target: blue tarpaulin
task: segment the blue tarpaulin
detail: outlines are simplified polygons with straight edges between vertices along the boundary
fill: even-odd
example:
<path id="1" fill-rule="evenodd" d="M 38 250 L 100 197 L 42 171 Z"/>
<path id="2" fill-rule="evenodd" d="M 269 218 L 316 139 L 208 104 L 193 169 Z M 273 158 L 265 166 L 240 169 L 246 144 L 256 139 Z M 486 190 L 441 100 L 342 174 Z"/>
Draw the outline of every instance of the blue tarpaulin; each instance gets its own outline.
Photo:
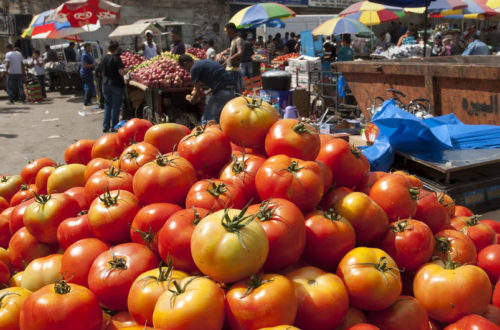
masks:
<path id="1" fill-rule="evenodd" d="M 421 153 L 423 157 L 427 154 L 447 150 L 481 149 L 500 148 L 500 126 L 490 125 L 465 125 L 453 114 L 422 120 L 396 106 L 392 99 L 384 102 L 381 111 L 375 114 L 372 121 L 379 129 L 378 136 L 373 146 L 367 147 L 362 150 L 370 162 L 372 170 L 388 171 L 394 159 L 395 150 L 416 154 Z"/>

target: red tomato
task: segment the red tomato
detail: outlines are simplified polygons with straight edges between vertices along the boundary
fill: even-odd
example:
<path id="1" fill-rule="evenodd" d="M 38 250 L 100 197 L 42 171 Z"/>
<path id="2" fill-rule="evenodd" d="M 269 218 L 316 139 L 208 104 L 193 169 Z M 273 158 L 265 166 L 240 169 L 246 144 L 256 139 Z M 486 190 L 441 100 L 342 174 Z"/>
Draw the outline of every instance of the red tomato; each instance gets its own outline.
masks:
<path id="1" fill-rule="evenodd" d="M 0 212 L 2 212 L 9 207 L 9 203 L 5 198 L 0 196 Z"/>
<path id="2" fill-rule="evenodd" d="M 138 324 L 132 317 L 128 311 L 122 311 L 113 315 L 112 317 L 110 316 L 109 324 L 107 326 L 104 330 L 116 330 L 120 329 L 135 330 L 145 330 L 143 325 L 139 326 Z M 136 327 L 140 327 L 140 329 L 136 329 Z M 105 313 L 106 316 L 110 314 Z M 146 329 L 150 329 L 148 326 Z"/>
<path id="3" fill-rule="evenodd" d="M 281 154 L 294 158 L 297 158 L 308 161 L 314 161 L 320 150 L 320 140 L 318 134 L 311 125 L 296 119 L 283 119 L 277 121 L 268 131 L 265 141 L 265 146 L 266 154 L 270 157 Z"/>
<path id="4" fill-rule="evenodd" d="M 5 263 L 0 261 L 0 285 L 7 287 L 9 284 L 9 283 L 11 276 L 10 267 Z M 0 317 L 1 319 L 1 315 Z"/>
<path id="5" fill-rule="evenodd" d="M 91 155 L 92 159 L 98 158 L 113 159 L 119 156 L 123 148 L 118 139 L 116 134 L 104 134 L 104 135 L 97 139 L 92 148 Z"/>
<path id="6" fill-rule="evenodd" d="M 96 238 L 84 238 L 70 245 L 65 251 L 62 258 L 61 267 L 61 273 L 68 277 L 68 282 L 76 283 L 83 286 L 88 287 L 88 277 L 91 266 L 97 257 L 102 253 L 109 250 L 110 246 L 106 243 Z"/>
<path id="7" fill-rule="evenodd" d="M 96 141 L 94 140 L 83 139 L 76 142 L 68 146 L 65 150 L 64 156 L 66 164 L 71 164 L 76 163 L 86 165 L 90 162 L 91 158 L 92 160 L 91 153 L 92 149 Z"/>
<path id="8" fill-rule="evenodd" d="M 346 187 L 337 187 L 339 188 L 334 188 L 323 196 L 322 200 L 319 205 L 322 209 L 327 210 L 332 207 L 340 200 L 344 197 L 354 191 Z"/>
<path id="9" fill-rule="evenodd" d="M 373 325 L 366 323 L 361 323 L 354 325 L 346 329 L 349 330 L 379 330 L 381 329 Z"/>
<path id="10" fill-rule="evenodd" d="M 468 236 L 473 242 L 478 253 L 484 248 L 490 245 L 497 243 L 497 239 L 495 231 L 489 226 L 480 222 L 479 220 L 479 216 L 473 216 L 469 217 L 459 216 L 451 219 L 451 226 L 455 229 L 462 232 Z"/>
<path id="11" fill-rule="evenodd" d="M 88 202 L 85 196 L 85 191 L 84 187 L 74 187 L 65 191 L 64 193 L 74 200 L 79 204 L 81 210 L 88 210 L 91 202 Z"/>
<path id="12" fill-rule="evenodd" d="M 458 205 L 455 206 L 455 211 L 454 215 L 455 217 L 459 216 L 463 216 L 468 217 L 475 215 L 474 214 L 470 209 L 464 206 Z"/>
<path id="13" fill-rule="evenodd" d="M 257 275 L 253 275 L 249 281 L 242 281 L 233 285 L 226 294 L 226 314 L 229 324 L 232 329 L 257 329 L 284 324 L 292 324 L 295 319 L 298 303 L 294 287 L 289 279 L 281 275 L 273 274 L 267 274 L 262 276 Z"/>
<path id="14" fill-rule="evenodd" d="M 190 248 L 191 242 L 191 237 L 195 227 L 209 212 L 208 210 L 199 208 L 192 208 L 178 211 L 170 216 L 158 234 L 158 244 L 159 254 L 162 260 L 167 263 L 169 258 L 171 258 L 173 266 L 177 269 L 190 273 L 196 272 L 197 268 L 193 260 Z"/>
<path id="15" fill-rule="evenodd" d="M 145 134 L 149 128 L 153 126 L 152 123 L 147 120 L 138 118 L 133 118 L 128 121 L 124 126 L 118 129 L 117 136 L 120 145 L 124 148 L 130 145 L 144 141 Z"/>
<path id="16" fill-rule="evenodd" d="M 57 240 L 61 248 L 65 249 L 77 241 L 81 240 L 81 239 L 94 237 L 89 223 L 88 216 L 86 211 L 82 211 L 75 217 L 68 218 L 60 223 L 57 229 Z"/>
<path id="17" fill-rule="evenodd" d="M 1 197 L 5 198 L 9 203 L 11 199 L 20 188 L 23 183 L 23 179 L 18 175 L 15 175 L 11 176 L 0 176 L 0 197 Z"/>
<path id="18" fill-rule="evenodd" d="M 321 167 L 323 175 L 324 189 L 324 194 L 328 193 L 335 188 L 333 184 L 333 174 L 331 170 L 327 165 L 320 161 L 314 161 Z"/>
<path id="19" fill-rule="evenodd" d="M 500 222 L 493 220 L 488 219 L 484 219 L 480 221 L 481 223 L 489 225 L 497 234 L 500 233 Z"/>
<path id="20" fill-rule="evenodd" d="M 316 159 L 322 161 L 332 170 L 333 176 L 333 181 L 336 186 L 341 186 L 352 187 L 358 185 L 366 174 L 369 172 L 370 166 L 368 161 L 361 151 L 355 147 L 348 144 L 348 142 L 342 139 L 333 139 L 321 147 L 320 151 Z"/>
<path id="21" fill-rule="evenodd" d="M 269 242 L 269 253 L 263 268 L 267 272 L 280 270 L 293 264 L 298 261 L 304 250 L 306 239 L 306 229 L 304 217 L 299 208 L 292 203 L 286 200 L 278 198 L 274 198 L 265 201 L 260 204 L 254 204 L 247 209 L 248 214 L 256 214 L 258 219 L 265 231 Z"/>
<path id="22" fill-rule="evenodd" d="M 7 216 L 0 214 L 0 247 L 3 248 L 7 248 L 11 235 L 9 225 L 9 219 Z"/>
<path id="23" fill-rule="evenodd" d="M 218 179 L 208 180 L 207 179 L 196 182 L 189 191 L 186 197 L 186 208 L 197 207 L 212 210 L 213 212 L 227 208 L 231 208 L 242 209 L 245 205 L 245 201 L 243 191 L 239 188 L 230 183 L 224 182 Z"/>
<path id="24" fill-rule="evenodd" d="M 372 243 L 377 241 L 382 236 L 386 229 L 388 224 L 387 216 L 382 208 L 368 196 L 359 192 L 352 192 L 341 198 L 334 206 L 334 210 L 340 215 L 348 220 L 353 226 L 355 233 L 357 242 L 364 243 Z"/>
<path id="25" fill-rule="evenodd" d="M 421 190 L 419 198 L 417 202 L 417 210 L 414 216 L 417 219 L 425 223 L 429 226 L 433 233 L 436 233 L 442 230 L 450 228 L 450 219 L 448 211 L 439 201 L 435 193 L 430 191 L 425 190 Z"/>
<path id="26" fill-rule="evenodd" d="M 228 182 L 239 188 L 243 191 L 246 201 L 258 202 L 260 199 L 257 192 L 255 182 L 255 177 L 258 170 L 265 161 L 265 158 L 260 156 L 243 154 L 241 155 L 233 155 L 232 161 L 225 166 L 220 172 L 219 179 L 223 181 Z"/>
<path id="27" fill-rule="evenodd" d="M 218 177 L 219 172 L 225 164 L 229 163 L 231 156 L 231 149 L 229 137 L 217 126 L 211 126 L 205 127 L 197 126 L 190 135 L 183 138 L 179 143 L 178 148 L 178 152 L 180 156 L 188 160 L 195 168 L 199 176 L 203 178 L 208 177 Z"/>
<path id="28" fill-rule="evenodd" d="M 21 171 L 20 175 L 23 180 L 23 182 L 27 184 L 31 184 L 34 183 L 36 176 L 40 169 L 47 166 L 56 167 L 57 163 L 51 159 L 49 158 L 40 158 L 28 163 Z"/>
<path id="29" fill-rule="evenodd" d="M 31 199 L 21 203 L 14 208 L 13 207 L 12 211 L 9 216 L 9 225 L 10 233 L 13 234 L 23 227 L 24 227 L 24 215 L 28 206 L 34 202 L 34 201 L 35 200 Z"/>
<path id="30" fill-rule="evenodd" d="M 498 326 L 500 326 L 500 308 L 494 305 L 490 304 L 489 304 L 486 311 L 482 316 L 491 322 L 492 322 Z"/>
<path id="31" fill-rule="evenodd" d="M 195 168 L 184 158 L 174 155 L 165 155 L 157 158 L 155 162 L 151 162 L 144 165 L 134 174 L 133 183 L 134 194 L 138 197 L 142 204 L 161 203 L 172 203 L 183 206 L 185 202 L 186 195 L 191 187 L 197 180 Z"/>
<path id="32" fill-rule="evenodd" d="M 19 191 L 14 194 L 11 199 L 10 202 L 10 206 L 15 206 L 21 203 L 22 202 L 32 198 L 37 194 L 39 193 L 38 188 L 33 184 L 29 186 L 22 184 Z"/>
<path id="33" fill-rule="evenodd" d="M 489 246 L 488 246 L 481 250 L 478 254 L 477 260 L 478 262 L 478 266 L 485 270 L 488 275 L 490 279 L 491 283 L 496 283 L 500 276 L 500 244 L 494 244 Z"/>
<path id="34" fill-rule="evenodd" d="M 496 283 L 495 288 L 492 297 L 492 304 L 498 307 L 500 307 L 500 280 L 497 282 Z"/>
<path id="35" fill-rule="evenodd" d="M 145 142 L 141 142 L 129 146 L 125 148 L 120 156 L 119 161 L 119 168 L 133 175 L 142 165 L 155 159 L 160 152 L 157 148 L 150 144 Z"/>
<path id="36" fill-rule="evenodd" d="M 329 134 L 325 134 L 321 133 L 319 135 L 321 146 L 322 147 L 330 141 L 334 139 L 333 135 Z"/>
<path id="37" fill-rule="evenodd" d="M 443 258 L 443 260 L 452 260 L 463 265 L 471 264 L 474 265 L 477 260 L 477 255 L 476 248 L 471 239 L 457 230 L 449 229 L 445 229 L 435 235 L 436 243 L 436 248 L 433 255 Z"/>
<path id="38" fill-rule="evenodd" d="M 125 171 L 116 168 L 111 166 L 109 169 L 103 169 L 96 172 L 86 181 L 84 189 L 86 199 L 89 204 L 93 202 L 95 198 L 104 193 L 108 190 L 123 190 L 133 192 L 133 175 Z"/>
<path id="39" fill-rule="evenodd" d="M 100 330 L 102 322 L 102 314 L 100 306 L 94 294 L 86 288 L 76 284 L 68 284 L 63 280 L 59 280 L 54 284 L 47 285 L 30 295 L 25 301 L 21 310 L 20 317 L 20 329 L 35 330 L 49 329 Z"/>
<path id="40" fill-rule="evenodd" d="M 375 172 L 370 172 L 365 174 L 365 175 L 356 187 L 356 191 L 361 192 L 362 192 L 368 195 L 372 186 L 376 183 L 375 182 L 384 177 L 388 175 L 390 173 L 379 171 L 373 171 Z"/>
<path id="41" fill-rule="evenodd" d="M 87 165 L 84 174 L 84 180 L 86 181 L 96 172 L 103 169 L 108 169 L 113 165 L 113 161 L 109 159 L 99 158 L 93 158 Z"/>
<path id="42" fill-rule="evenodd" d="M 145 245 L 157 254 L 158 252 L 158 234 L 168 219 L 176 212 L 182 210 L 182 208 L 176 204 L 164 203 L 155 203 L 146 206 L 140 209 L 135 216 L 130 227 L 130 236 L 133 242 Z"/>
<path id="43" fill-rule="evenodd" d="M 316 206 L 320 202 L 324 192 L 324 186 L 322 170 L 318 163 L 311 161 L 304 161 L 284 155 L 278 155 L 267 159 L 258 171 L 256 177 L 256 187 L 262 201 L 271 198 L 283 198 L 297 205 L 303 212 L 313 210 Z"/>
<path id="44" fill-rule="evenodd" d="M 89 224 L 94 235 L 98 238 L 110 243 L 127 242 L 130 238 L 130 226 L 135 216 L 140 209 L 139 202 L 136 196 L 127 191 L 114 190 L 116 191 L 106 192 L 94 200 L 91 205 L 88 212 Z"/>
<path id="45" fill-rule="evenodd" d="M 371 188 L 369 196 L 385 211 L 390 222 L 396 221 L 401 218 L 413 218 L 417 210 L 417 201 L 420 189 L 414 188 L 405 176 L 392 174 L 379 179 Z"/>
<path id="46" fill-rule="evenodd" d="M 51 195 L 38 195 L 34 200 L 26 209 L 23 220 L 24 225 L 35 238 L 41 242 L 48 243 L 57 243 L 57 229 L 60 223 L 66 219 L 77 215 L 81 210 L 77 202 L 65 194 L 53 194 Z"/>
<path id="47" fill-rule="evenodd" d="M 349 293 L 350 300 L 350 304 L 355 307 L 370 311 L 374 311 L 386 308 L 392 305 L 397 299 L 401 292 L 402 288 L 400 273 L 396 264 L 392 258 L 385 252 L 377 248 L 357 247 L 349 252 L 343 257 L 338 266 L 337 273 L 344 282 Z"/>
<path id="48" fill-rule="evenodd" d="M 36 176 L 35 183 L 36 187 L 37 187 L 40 194 L 47 194 L 47 185 L 48 179 L 53 172 L 55 171 L 56 167 L 52 166 L 46 166 L 39 170 Z"/>
<path id="49" fill-rule="evenodd" d="M 39 242 L 24 226 L 12 236 L 9 242 L 8 249 L 10 261 L 13 267 L 18 270 L 23 270 L 32 260 L 55 253 L 58 247 L 55 245 L 51 245 Z"/>
<path id="50" fill-rule="evenodd" d="M 499 326 L 485 318 L 479 315 L 475 314 L 471 314 L 463 317 L 457 321 L 445 327 L 444 330 L 500 330 Z"/>
<path id="51" fill-rule="evenodd" d="M 47 181 L 47 191 L 49 194 L 56 193 L 64 193 L 69 189 L 75 187 L 82 187 L 85 185 L 84 174 L 86 166 L 81 164 L 71 164 L 67 165 L 58 166 L 49 177 Z"/>
<path id="52" fill-rule="evenodd" d="M 426 264 L 419 269 L 414 279 L 413 285 L 415 298 L 420 302 L 427 312 L 429 316 L 438 321 L 444 323 L 448 323 L 453 322 L 466 315 L 476 313 L 481 314 L 485 312 L 491 299 L 492 287 L 487 274 L 479 267 L 472 265 L 465 265 L 461 266 L 455 262 L 438 260 L 431 263 Z"/>
<path id="53" fill-rule="evenodd" d="M 175 123 L 162 123 L 153 126 L 148 129 L 145 134 L 144 138 L 144 142 L 148 143 L 154 146 L 158 149 L 160 153 L 164 154 L 175 151 L 176 147 L 183 137 L 189 134 L 184 128 L 183 126 Z"/>
<path id="54" fill-rule="evenodd" d="M 111 250 L 103 252 L 95 259 L 90 269 L 88 279 L 89 288 L 96 296 L 100 303 L 109 308 L 116 311 L 126 310 L 128 293 L 133 282 L 140 274 L 156 267 L 158 262 L 154 254 L 148 248 L 143 245 L 135 243 L 126 243 L 112 247 Z"/>
<path id="55" fill-rule="evenodd" d="M 382 329 L 393 330 L 407 329 L 408 330 L 429 330 L 429 319 L 426 311 L 416 298 L 409 296 L 400 296 L 391 306 L 383 310 L 368 313 L 368 317 L 369 323 L 377 326 Z"/>
<path id="56" fill-rule="evenodd" d="M 278 114 L 269 103 L 246 97 L 237 97 L 228 102 L 222 110 L 220 117 L 220 124 L 222 129 L 230 138 L 233 143 L 242 147 L 257 148 L 263 148 L 266 135 L 270 128 L 279 118 Z"/>
<path id="57" fill-rule="evenodd" d="M 366 317 L 363 312 L 359 309 L 353 307 L 349 307 L 349 308 L 346 315 L 339 326 L 335 329 L 338 330 L 345 330 L 354 325 L 359 324 L 366 323 L 367 321 Z"/>
<path id="58" fill-rule="evenodd" d="M 434 252 L 435 242 L 432 232 L 426 224 L 417 220 L 404 219 L 390 224 L 381 240 L 380 247 L 390 255 L 396 262 L 398 266 L 408 271 L 416 270 L 420 266 L 430 260 Z"/>
<path id="59" fill-rule="evenodd" d="M 349 298 L 348 293 L 341 279 L 336 274 L 327 273 L 316 267 L 308 266 L 287 273 L 287 278 L 293 283 L 298 300 L 298 306 L 295 324 L 303 330 L 326 329 L 332 329 L 339 325 L 347 314 L 349 303 Z"/>
<path id="60" fill-rule="evenodd" d="M 450 218 L 454 217 L 455 211 L 455 202 L 448 194 L 440 193 L 438 196 L 438 200 L 447 210 L 450 217 Z"/>
<path id="61" fill-rule="evenodd" d="M 345 254 L 354 248 L 355 244 L 355 232 L 351 224 L 343 217 L 335 213 L 332 208 L 327 211 L 314 211 L 306 215 L 306 231 L 307 235 L 306 244 L 303 257 L 306 262 L 326 270 L 335 270 L 339 262 Z"/>
<path id="62" fill-rule="evenodd" d="M 400 175 L 406 178 L 410 183 L 412 187 L 415 187 L 423 189 L 424 188 L 423 183 L 419 178 L 415 176 L 408 173 L 408 172 L 403 171 L 399 170 L 401 171 L 396 171 L 391 174 L 398 175 Z"/>

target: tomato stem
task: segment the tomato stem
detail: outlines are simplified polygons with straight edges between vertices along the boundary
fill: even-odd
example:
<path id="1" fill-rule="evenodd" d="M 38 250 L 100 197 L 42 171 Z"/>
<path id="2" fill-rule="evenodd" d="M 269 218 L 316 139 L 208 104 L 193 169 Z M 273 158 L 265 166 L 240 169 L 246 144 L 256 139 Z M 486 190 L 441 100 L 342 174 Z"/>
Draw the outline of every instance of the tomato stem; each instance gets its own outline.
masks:
<path id="1" fill-rule="evenodd" d="M 71 292 L 71 286 L 67 284 L 65 279 L 64 278 L 64 274 L 62 277 L 57 279 L 54 285 L 54 292 L 61 295 L 67 294 Z"/>
<path id="2" fill-rule="evenodd" d="M 331 207 L 326 211 L 322 211 L 322 215 L 327 219 L 331 221 L 340 221 L 342 218 L 342 216 L 337 213 L 336 212 L 333 207 Z"/>
<path id="3" fill-rule="evenodd" d="M 51 199 L 51 195 L 39 195 L 35 192 L 33 192 L 33 193 L 35 197 L 35 201 L 40 204 L 45 204 Z"/>
<path id="4" fill-rule="evenodd" d="M 262 222 L 271 220 L 274 216 L 276 209 L 279 205 L 275 202 L 271 202 L 269 199 L 262 202 L 256 215 L 258 220 Z"/>
<path id="5" fill-rule="evenodd" d="M 389 230 L 390 229 L 395 233 L 401 233 L 407 230 L 411 230 L 413 227 L 413 225 L 407 220 L 409 219 L 403 219 L 405 220 L 401 220 L 397 221 L 395 225 L 389 226 Z"/>
<path id="6" fill-rule="evenodd" d="M 9 177 L 7 176 L 3 176 L 0 178 L 0 182 L 4 183 L 8 181 Z"/>
<path id="7" fill-rule="evenodd" d="M 156 164 L 163 167 L 165 166 L 169 166 L 175 164 L 175 159 L 168 159 L 168 157 L 167 156 L 160 153 L 156 156 Z"/>
<path id="8" fill-rule="evenodd" d="M 177 296 L 185 292 L 187 288 L 188 285 L 194 280 L 198 278 L 199 277 L 193 276 L 187 281 L 183 287 L 181 287 L 181 286 L 177 280 L 170 280 L 168 286 L 168 291 L 172 293 L 172 297 L 170 299 L 171 308 L 173 307 L 174 301 Z M 170 283 L 172 283 L 175 289 L 176 290 L 170 289 Z"/>
<path id="9" fill-rule="evenodd" d="M 207 187 L 207 191 L 213 196 L 217 198 L 218 197 L 221 195 L 222 195 L 228 191 L 227 185 L 223 183 L 216 184 L 215 182 L 211 181 L 210 181 Z"/>
<path id="10" fill-rule="evenodd" d="M 446 252 L 450 251 L 451 247 L 451 243 L 449 238 L 445 237 L 438 237 L 440 238 L 435 238 L 436 244 L 436 250 L 442 253 L 446 253 Z"/>
<path id="11" fill-rule="evenodd" d="M 153 242 L 154 238 L 154 233 L 152 229 L 152 228 L 151 224 L 148 231 L 142 231 L 138 229 L 134 228 L 131 228 L 133 231 L 139 234 L 141 238 L 146 244 L 151 251 L 151 243 Z"/>
<path id="12" fill-rule="evenodd" d="M 352 154 L 358 159 L 362 156 L 362 152 L 356 147 L 353 145 L 351 145 L 350 149 Z"/>
<path id="13" fill-rule="evenodd" d="M 115 269 L 119 269 L 124 270 L 128 268 L 127 265 L 127 260 L 123 257 L 122 256 L 118 257 L 117 258 L 113 251 L 111 247 L 110 250 L 112 256 L 112 260 L 107 262 L 112 267 L 108 270 L 111 271 Z"/>
<path id="14" fill-rule="evenodd" d="M 236 234 L 240 242 L 244 249 L 248 251 L 248 249 L 245 244 L 241 235 L 240 230 L 249 224 L 255 219 L 257 215 L 255 214 L 244 216 L 247 210 L 250 205 L 251 201 L 240 211 L 239 214 L 231 218 L 230 219 L 229 213 L 229 209 L 225 209 L 221 222 L 222 226 L 229 232 Z"/>
<path id="15" fill-rule="evenodd" d="M 480 219 L 481 215 L 473 215 L 469 217 L 468 216 L 464 222 L 467 227 L 474 226 L 478 224 Z"/>
<path id="16" fill-rule="evenodd" d="M 263 280 L 258 274 L 255 274 L 251 276 L 249 281 L 245 281 L 245 285 L 248 286 L 246 292 L 238 299 L 242 299 L 249 295 L 252 291 L 259 287 L 263 284 L 267 283 L 272 282 L 272 279 L 267 280 Z"/>
<path id="17" fill-rule="evenodd" d="M 293 127 L 293 131 L 298 134 L 308 133 L 312 134 L 316 133 L 313 131 L 305 125 L 307 124 L 302 121 L 298 121 L 300 122 Z"/>
<path id="18" fill-rule="evenodd" d="M 114 196 L 111 195 L 109 188 L 109 183 L 104 193 L 98 197 L 101 202 L 107 207 L 109 207 L 117 204 L 118 199 L 120 194 L 120 190 L 118 188 L 117 194 Z"/>
<path id="19" fill-rule="evenodd" d="M 299 167 L 299 163 L 297 161 L 293 160 L 289 166 L 288 166 L 286 170 L 291 173 L 295 173 L 302 169 L 304 167 Z"/>
<path id="20" fill-rule="evenodd" d="M 198 224 L 202 219 L 199 213 L 193 205 L 192 209 L 193 208 L 194 217 L 193 224 L 194 226 L 198 225 Z"/>
<path id="21" fill-rule="evenodd" d="M 410 190 L 409 191 L 410 195 L 413 200 L 418 200 L 420 195 L 421 189 L 417 187 L 412 187 L 408 189 Z"/>
<path id="22" fill-rule="evenodd" d="M 139 152 L 138 154 L 137 150 L 129 150 L 124 156 L 123 158 L 126 159 L 131 159 L 138 158 L 139 156 Z"/>
<path id="23" fill-rule="evenodd" d="M 25 191 L 29 189 L 29 186 L 28 185 L 23 183 L 23 185 L 22 183 L 19 189 L 21 191 Z"/>
<path id="24" fill-rule="evenodd" d="M 121 171 L 120 167 L 117 168 L 113 166 L 110 166 L 107 171 L 104 171 L 104 174 L 109 177 L 119 177 L 119 175 L 121 172 Z"/>

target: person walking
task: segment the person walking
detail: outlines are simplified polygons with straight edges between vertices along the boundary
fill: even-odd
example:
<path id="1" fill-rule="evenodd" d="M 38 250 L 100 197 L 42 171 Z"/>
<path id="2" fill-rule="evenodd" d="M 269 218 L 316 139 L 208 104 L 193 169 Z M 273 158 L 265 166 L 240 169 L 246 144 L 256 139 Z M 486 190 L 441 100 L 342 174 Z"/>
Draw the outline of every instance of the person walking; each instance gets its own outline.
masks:
<path id="1" fill-rule="evenodd" d="M 92 48 L 91 44 L 87 43 L 84 46 L 84 51 L 82 55 L 81 62 L 80 75 L 82 80 L 84 84 L 84 106 L 90 106 L 92 103 L 92 99 L 95 95 L 94 77 L 93 72 L 96 66 L 95 61 L 92 55 Z"/>
<path id="2" fill-rule="evenodd" d="M 40 84 L 42 96 L 44 99 L 48 96 L 46 95 L 45 80 L 45 76 L 44 61 L 40 54 L 40 50 L 34 50 L 32 57 L 31 68 L 32 66 L 34 76 L 36 77 Z"/>
<path id="3" fill-rule="evenodd" d="M 184 69 L 190 72 L 194 85 L 193 92 L 185 97 L 190 103 L 195 104 L 199 102 L 205 95 L 211 94 L 206 104 L 205 110 L 202 117 L 202 123 L 214 120 L 219 123 L 220 113 L 227 102 L 235 97 L 235 93 L 236 85 L 234 80 L 221 64 L 215 61 L 209 60 L 199 60 L 195 62 L 191 56 L 187 55 L 181 55 L 178 60 L 179 65 Z M 202 90 L 203 85 L 208 86 L 210 89 L 206 92 Z"/>
<path id="4" fill-rule="evenodd" d="M 24 104 L 26 96 L 25 97 L 23 86 L 23 81 L 25 74 L 25 69 L 22 55 L 19 51 L 15 50 L 12 44 L 8 44 L 6 47 L 7 52 L 5 57 L 7 73 L 7 89 L 9 101 L 10 104 L 14 104 L 14 90 L 17 89 L 18 93 L 19 100 Z"/>
<path id="5" fill-rule="evenodd" d="M 237 88 L 237 93 L 242 91 L 241 81 L 240 64 L 241 64 L 244 50 L 244 41 L 238 34 L 236 27 L 234 23 L 227 23 L 225 26 L 226 34 L 231 40 L 229 52 L 229 56 L 226 63 L 226 69 L 230 75 L 233 79 Z"/>
<path id="6" fill-rule="evenodd" d="M 138 51 L 142 50 L 143 52 L 143 56 L 148 60 L 155 56 L 160 55 L 161 51 L 159 47 L 157 45 L 153 40 L 153 32 L 150 30 L 146 30 L 145 33 L 146 39 L 147 40 L 140 44 L 137 44 L 137 35 L 136 38 L 136 51 Z"/>
<path id="7" fill-rule="evenodd" d="M 104 109 L 103 132 L 115 131 L 114 128 L 119 120 L 120 110 L 123 99 L 124 82 L 123 77 L 127 71 L 125 68 L 120 56 L 118 55 L 119 47 L 119 42 L 112 40 L 108 44 L 108 51 L 102 60 L 101 69 L 102 67 L 102 89 L 104 97 Z"/>

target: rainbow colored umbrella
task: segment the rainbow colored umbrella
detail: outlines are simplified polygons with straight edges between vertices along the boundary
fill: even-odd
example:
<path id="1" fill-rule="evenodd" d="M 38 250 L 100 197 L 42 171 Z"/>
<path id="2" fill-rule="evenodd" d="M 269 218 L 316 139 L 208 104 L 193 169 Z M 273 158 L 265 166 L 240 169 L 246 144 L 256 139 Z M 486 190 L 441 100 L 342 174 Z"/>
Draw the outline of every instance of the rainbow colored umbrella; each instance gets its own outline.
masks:
<path id="1" fill-rule="evenodd" d="M 384 9 L 379 11 L 363 11 L 351 14 L 344 16 L 344 17 L 356 20 L 365 25 L 371 26 L 393 21 L 400 19 L 406 15 L 404 11 L 393 11 Z"/>
<path id="2" fill-rule="evenodd" d="M 337 18 L 330 19 L 324 22 L 314 29 L 313 28 L 312 35 L 329 35 L 352 34 L 368 34 L 372 33 L 368 27 L 356 20 L 344 17 L 335 17 Z"/>
<path id="3" fill-rule="evenodd" d="M 28 27 L 29 28 L 26 28 L 21 36 L 23 38 L 31 37 L 34 27 L 44 25 L 46 19 L 48 15 L 52 14 L 53 10 L 51 9 L 34 16 Z"/>
<path id="4" fill-rule="evenodd" d="M 345 16 L 353 14 L 360 12 L 367 12 L 390 11 L 403 11 L 402 7 L 389 6 L 368 1 L 360 1 L 352 4 L 341 12 L 340 11 L 339 16 Z"/>
<path id="5" fill-rule="evenodd" d="M 438 13 L 450 10 L 454 10 L 466 8 L 467 4 L 461 0 L 436 0 L 432 1 L 428 7 L 428 13 Z M 425 13 L 425 7 L 419 7 L 417 8 L 405 8 L 405 11 L 413 13 L 421 14 Z"/>
<path id="6" fill-rule="evenodd" d="M 500 13 L 500 0 L 477 0 L 478 3 L 488 6 L 490 8 L 491 8 L 499 13 Z"/>
<path id="7" fill-rule="evenodd" d="M 464 19 L 465 18 L 473 19 L 480 16 L 477 15 L 482 15 L 486 17 L 489 16 L 495 16 L 499 13 L 484 4 L 479 3 L 472 0 L 462 0 L 467 4 L 466 8 L 454 10 L 448 10 L 440 13 L 440 15 L 444 17 L 455 16 L 459 16 L 464 15 Z"/>
<path id="8" fill-rule="evenodd" d="M 248 27 L 256 25 L 261 25 L 273 20 L 278 19 L 284 19 L 297 16 L 295 12 L 282 4 L 269 2 L 270 3 L 261 3 L 250 6 L 243 9 L 239 11 L 231 18 L 229 22 L 235 24 L 237 28 L 241 28 Z"/>

